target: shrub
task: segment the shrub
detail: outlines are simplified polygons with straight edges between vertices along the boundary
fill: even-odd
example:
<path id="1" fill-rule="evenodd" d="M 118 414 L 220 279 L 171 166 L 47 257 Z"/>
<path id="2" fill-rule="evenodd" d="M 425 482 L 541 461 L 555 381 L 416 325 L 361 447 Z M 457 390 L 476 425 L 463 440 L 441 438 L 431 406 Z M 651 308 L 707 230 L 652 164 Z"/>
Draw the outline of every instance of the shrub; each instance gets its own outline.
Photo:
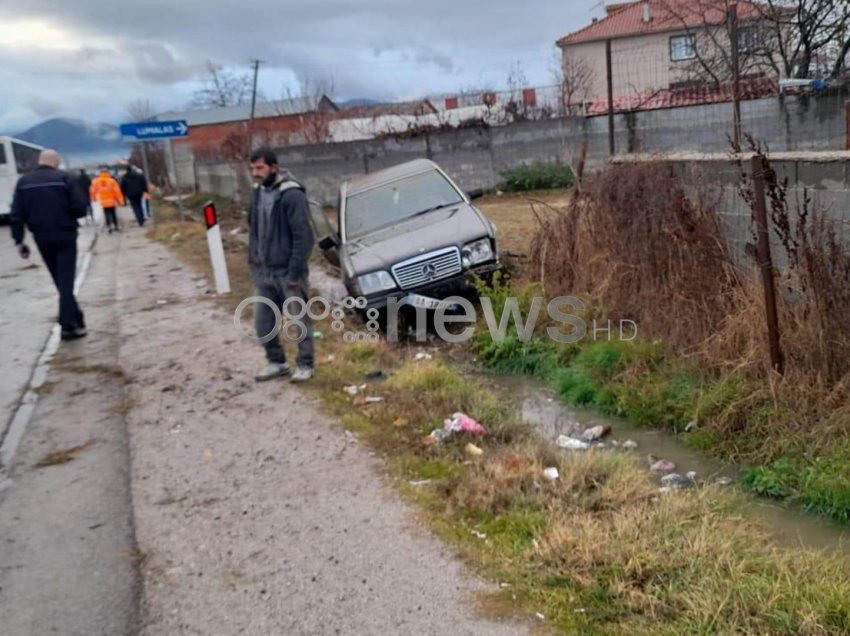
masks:
<path id="1" fill-rule="evenodd" d="M 552 163 L 535 162 L 529 165 L 523 165 L 500 173 L 504 180 L 499 186 L 500 189 L 510 192 L 519 192 L 550 189 L 571 188 L 574 182 L 573 169 L 569 166 L 560 162 Z"/>

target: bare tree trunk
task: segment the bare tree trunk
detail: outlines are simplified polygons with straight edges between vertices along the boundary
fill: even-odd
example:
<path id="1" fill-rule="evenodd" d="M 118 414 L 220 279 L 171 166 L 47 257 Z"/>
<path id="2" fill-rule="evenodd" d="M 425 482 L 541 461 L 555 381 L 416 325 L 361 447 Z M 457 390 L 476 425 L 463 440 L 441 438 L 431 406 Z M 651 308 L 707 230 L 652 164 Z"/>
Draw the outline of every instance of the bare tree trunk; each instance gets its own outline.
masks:
<path id="1" fill-rule="evenodd" d="M 845 68 L 845 59 L 850 51 L 850 35 L 848 35 L 845 40 L 842 46 L 830 76 L 832 78 L 837 78 Z"/>

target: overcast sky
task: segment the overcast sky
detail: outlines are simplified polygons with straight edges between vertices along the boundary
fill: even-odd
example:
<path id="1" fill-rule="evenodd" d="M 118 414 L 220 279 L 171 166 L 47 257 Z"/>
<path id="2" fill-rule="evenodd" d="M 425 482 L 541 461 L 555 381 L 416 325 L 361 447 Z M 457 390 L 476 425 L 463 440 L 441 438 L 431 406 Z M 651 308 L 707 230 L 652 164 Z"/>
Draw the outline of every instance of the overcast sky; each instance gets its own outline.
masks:
<path id="1" fill-rule="evenodd" d="M 184 107 L 190 101 L 209 59 L 231 69 L 247 70 L 251 57 L 265 60 L 260 76 L 260 91 L 271 98 L 279 98 L 287 86 L 297 90 L 298 77 L 333 78 L 337 98 L 402 99 L 484 85 L 504 88 L 511 65 L 519 61 L 531 84 L 551 84 L 556 39 L 582 26 L 603 10 L 598 0 L 492 0 L 486 3 L 470 0 L 252 0 L 243 3 L 202 0 L 156 0 L 107 2 L 103 0 L 0 0 L 0 132 L 16 132 L 53 116 L 81 118 L 93 123 L 125 121 L 129 102 L 148 97 L 160 111 Z"/>

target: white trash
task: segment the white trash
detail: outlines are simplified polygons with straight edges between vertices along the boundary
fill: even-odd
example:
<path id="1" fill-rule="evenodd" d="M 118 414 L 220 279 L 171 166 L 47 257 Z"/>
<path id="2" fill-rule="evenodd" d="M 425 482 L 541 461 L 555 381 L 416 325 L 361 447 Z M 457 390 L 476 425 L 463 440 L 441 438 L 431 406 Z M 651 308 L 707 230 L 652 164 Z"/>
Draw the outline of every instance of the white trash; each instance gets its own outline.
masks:
<path id="1" fill-rule="evenodd" d="M 589 444 L 580 440 L 563 435 L 561 435 L 556 441 L 556 445 L 560 448 L 568 450 L 579 451 L 587 450 L 591 447 Z"/>

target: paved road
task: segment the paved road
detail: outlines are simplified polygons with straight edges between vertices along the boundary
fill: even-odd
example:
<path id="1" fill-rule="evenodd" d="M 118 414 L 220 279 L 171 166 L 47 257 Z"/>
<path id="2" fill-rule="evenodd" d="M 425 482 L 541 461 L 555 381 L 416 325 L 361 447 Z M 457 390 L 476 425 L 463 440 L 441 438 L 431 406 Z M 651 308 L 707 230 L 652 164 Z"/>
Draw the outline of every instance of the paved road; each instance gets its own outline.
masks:
<path id="1" fill-rule="evenodd" d="M 129 481 L 129 451 L 122 409 L 124 385 L 117 363 L 118 308 L 115 303 L 117 243 L 99 240 L 89 275 L 79 295 L 91 333 L 88 339 L 61 344 L 16 454 L 4 471 L 5 483 L 0 498 L 0 632 L 5 636 L 28 636 L 52 634 L 67 636 L 123 635 L 136 633 L 139 589 Z M 29 369 L 39 343 L 43 344 L 55 310 L 55 292 L 46 305 L 31 305 L 18 316 L 34 323 L 25 329 L 30 341 L 25 365 Z M 63 464 L 59 456 L 48 462 L 51 452 L 71 451 Z M 36 310 L 43 312 L 36 321 Z"/>
<path id="2" fill-rule="evenodd" d="M 55 322 L 58 311 L 58 296 L 49 274 L 31 240 L 26 240 L 33 251 L 31 258 L 26 261 L 20 258 L 10 239 L 6 237 L 7 227 L 0 227 L 0 321 L 0 351 L 4 352 L 0 360 L 0 439 L 2 439 L 13 411 L 26 387 L 36 361 Z M 82 232 L 79 241 L 80 256 L 88 249 L 94 237 L 93 227 L 85 227 Z"/>

